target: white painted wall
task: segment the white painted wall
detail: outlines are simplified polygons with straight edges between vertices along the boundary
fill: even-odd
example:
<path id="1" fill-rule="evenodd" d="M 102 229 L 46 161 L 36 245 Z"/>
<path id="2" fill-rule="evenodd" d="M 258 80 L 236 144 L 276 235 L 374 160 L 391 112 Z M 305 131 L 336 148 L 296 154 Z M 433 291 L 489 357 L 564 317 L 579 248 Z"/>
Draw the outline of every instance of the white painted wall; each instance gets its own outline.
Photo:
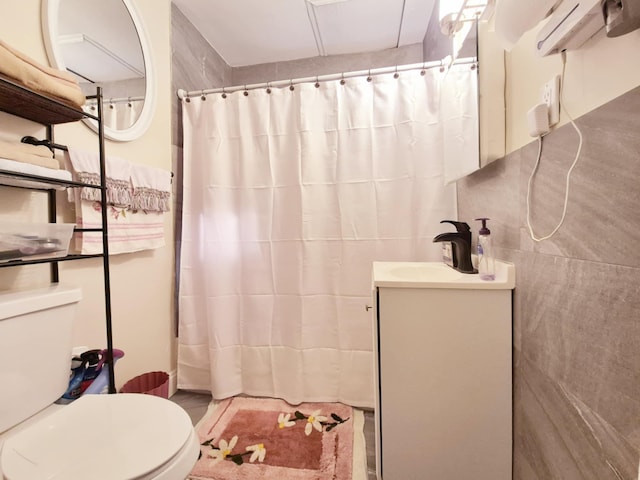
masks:
<path id="1" fill-rule="evenodd" d="M 173 223 L 172 214 L 166 214 L 165 219 L 166 247 L 157 250 L 111 257 L 111 285 L 114 337 L 114 346 L 125 351 L 125 357 L 116 364 L 117 387 L 134 376 L 152 370 L 173 371 L 176 364 L 176 347 L 173 335 Z M 157 106 L 151 127 L 140 139 L 126 143 L 106 142 L 107 154 L 117 155 L 136 162 L 171 170 L 170 112 L 171 108 L 170 47 L 170 0 L 133 0 L 148 32 L 157 74 Z M 106 346 L 104 323 L 104 309 L 101 259 L 61 263 L 61 281 L 82 285 L 84 298 L 80 305 L 74 337 L 75 344 L 98 348 Z M 41 0 L 13 0 L 14 8 L 4 8 L 0 20 L 2 40 L 38 61 L 48 64 L 41 33 L 40 14 Z M 56 141 L 84 149 L 97 149 L 97 136 L 83 123 L 55 127 Z M 47 268 L 37 268 L 19 275 L 15 273 L 16 269 L 0 269 L 0 289 L 4 289 L 47 281 Z M 26 134 L 44 137 L 44 130 L 38 126 L 0 114 L 0 138 L 20 137 Z M 7 189 L 1 189 L 0 200 L 3 205 L 10 203 L 14 209 L 26 209 L 25 205 L 42 203 L 16 193 L 7 193 Z M 2 215 L 12 215 L 3 206 Z M 74 216 L 67 212 L 67 220 Z"/>
<path id="2" fill-rule="evenodd" d="M 640 42 L 640 29 L 618 38 L 608 38 L 603 29 L 579 50 L 567 52 L 567 61 L 564 94 L 564 102 L 571 115 L 576 118 L 604 104 L 622 94 L 640 85 L 640 62 L 637 61 Z M 556 74 L 561 74 L 562 68 L 561 58 L 558 54 L 541 58 L 534 51 L 535 36 L 538 29 L 534 29 L 523 36 L 511 52 L 506 54 L 507 84 L 507 152 L 512 152 L 533 140 L 527 133 L 526 112 L 539 101 L 538 97 L 541 86 Z M 567 123 L 567 116 L 562 112 L 560 125 Z"/>

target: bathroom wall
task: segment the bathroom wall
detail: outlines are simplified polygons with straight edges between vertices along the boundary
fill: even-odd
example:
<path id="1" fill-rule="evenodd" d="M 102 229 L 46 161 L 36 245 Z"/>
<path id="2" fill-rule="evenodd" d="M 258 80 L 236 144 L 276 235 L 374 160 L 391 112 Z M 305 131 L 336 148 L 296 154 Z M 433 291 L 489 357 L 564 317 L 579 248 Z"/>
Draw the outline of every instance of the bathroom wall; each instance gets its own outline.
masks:
<path id="1" fill-rule="evenodd" d="M 636 61 L 638 48 L 640 41 L 640 29 L 616 38 L 608 38 L 603 29 L 577 50 L 567 52 L 566 74 L 564 88 L 564 99 L 565 107 L 573 117 L 578 117 L 630 90 L 640 84 L 640 62 Z M 511 52 L 506 54 L 507 86 L 506 90 L 507 104 L 507 116 L 506 127 L 507 141 L 506 152 L 512 152 L 532 141 L 528 134 L 526 120 L 526 112 L 540 101 L 540 90 L 543 84 L 562 71 L 561 55 L 553 55 L 541 58 L 533 51 L 538 27 L 524 35 Z M 561 115 L 561 125 L 568 121 L 568 115 L 564 111 Z"/>
<path id="2" fill-rule="evenodd" d="M 640 365 L 638 353 L 640 342 L 640 284 L 640 133 L 640 86 L 635 88 L 580 117 L 576 122 L 585 137 L 582 153 L 571 178 L 568 210 L 564 224 L 553 238 L 537 244 L 530 239 L 526 225 L 527 184 L 537 156 L 537 142 L 530 143 L 458 182 L 459 218 L 473 223 L 474 217 L 489 216 L 498 258 L 515 263 L 517 271 L 514 313 L 514 480 L 635 480 L 638 476 L 638 461 L 640 457 Z M 561 218 L 565 191 L 565 177 L 578 148 L 578 136 L 568 123 L 544 138 L 541 163 L 531 187 L 531 223 L 538 238 L 551 232 Z M 580 92 L 584 92 L 592 80 L 585 78 Z M 611 52 L 625 59 L 626 52 Z M 519 70 L 510 79 L 523 77 Z M 569 95 L 578 105 L 576 93 Z M 511 66 L 520 62 L 512 57 Z"/>
<path id="3" fill-rule="evenodd" d="M 172 333 L 173 285 L 173 220 L 172 213 L 165 215 L 165 231 L 166 247 L 155 250 L 111 257 L 111 289 L 115 346 L 124 350 L 126 355 L 116 366 L 116 382 L 118 387 L 134 376 L 150 370 L 170 371 L 175 368 L 175 347 Z M 171 112 L 170 55 L 170 2 L 166 0 L 136 0 L 135 5 L 147 30 L 156 70 L 157 92 L 155 116 L 149 129 L 139 140 L 123 143 L 106 141 L 106 154 L 117 155 L 133 161 L 171 170 L 170 125 Z M 77 262 L 65 262 L 60 265 L 61 281 L 82 286 L 83 294 L 74 335 L 74 344 L 98 348 L 105 346 L 103 287 L 101 260 L 86 260 Z M 22 0 L 18 8 L 5 8 L 0 16 L 0 28 L 2 40 L 42 63 L 48 64 L 43 42 L 40 19 L 41 0 Z M 7 268 L 0 270 L 0 289 L 38 284 L 48 283 L 48 268 Z M 79 123 L 55 127 L 56 141 L 89 150 L 97 150 L 97 136 L 84 124 Z M 0 115 L 0 135 L 6 139 L 18 139 L 23 135 L 44 136 L 44 129 L 39 125 L 21 121 L 6 115 Z M 25 205 L 43 203 L 15 192 L 8 193 L 3 189 L 0 215 L 12 215 L 15 211 L 30 210 Z"/>

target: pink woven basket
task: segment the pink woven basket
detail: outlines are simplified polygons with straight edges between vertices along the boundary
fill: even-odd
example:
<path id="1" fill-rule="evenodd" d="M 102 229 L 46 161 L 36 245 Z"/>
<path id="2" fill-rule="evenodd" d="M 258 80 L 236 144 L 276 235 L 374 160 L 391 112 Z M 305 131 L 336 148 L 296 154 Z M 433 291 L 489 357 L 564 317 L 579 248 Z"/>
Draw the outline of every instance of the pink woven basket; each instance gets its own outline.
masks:
<path id="1" fill-rule="evenodd" d="M 169 376 L 166 372 L 158 371 L 153 371 L 137 376 L 125 383 L 120 390 L 120 393 L 143 393 L 158 396 L 164 398 L 168 398 L 169 384 Z"/>

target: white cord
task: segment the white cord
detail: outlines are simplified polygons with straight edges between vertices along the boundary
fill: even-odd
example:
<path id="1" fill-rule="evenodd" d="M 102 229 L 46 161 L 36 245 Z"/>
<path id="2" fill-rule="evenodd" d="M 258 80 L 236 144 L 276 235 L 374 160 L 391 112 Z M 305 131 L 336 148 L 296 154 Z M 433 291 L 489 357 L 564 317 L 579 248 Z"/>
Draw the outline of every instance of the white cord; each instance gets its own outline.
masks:
<path id="1" fill-rule="evenodd" d="M 561 83 L 559 99 L 560 105 L 569 119 L 571 124 L 577 132 L 579 139 L 579 144 L 575 158 L 567 173 L 566 179 L 564 204 L 562 216 L 558 224 L 551 233 L 541 238 L 537 238 L 533 231 L 530 220 L 530 202 L 531 184 L 534 176 L 538 168 L 541 157 L 542 149 L 542 136 L 538 137 L 539 145 L 537 159 L 528 181 L 527 200 L 527 224 L 532 241 L 540 242 L 549 239 L 559 230 L 565 220 L 568 204 L 570 185 L 570 177 L 573 170 L 576 165 L 580 155 L 583 143 L 583 135 L 564 105 L 563 100 L 565 68 L 566 66 L 566 52 L 562 51 L 561 54 L 563 65 L 561 79 Z"/>

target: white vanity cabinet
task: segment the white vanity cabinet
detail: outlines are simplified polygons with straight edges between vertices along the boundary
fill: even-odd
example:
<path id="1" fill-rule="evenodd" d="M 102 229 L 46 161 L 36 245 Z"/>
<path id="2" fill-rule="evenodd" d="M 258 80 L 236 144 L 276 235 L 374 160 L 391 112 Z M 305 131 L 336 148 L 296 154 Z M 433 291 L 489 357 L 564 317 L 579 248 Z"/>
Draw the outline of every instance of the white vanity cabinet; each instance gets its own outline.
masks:
<path id="1" fill-rule="evenodd" d="M 377 473 L 380 480 L 510 480 L 512 472 L 512 291 L 516 283 L 514 266 L 498 261 L 496 281 L 482 282 L 477 276 L 461 274 L 441 263 L 373 262 L 373 283 L 376 308 L 375 322 L 376 362 L 376 435 Z"/>

